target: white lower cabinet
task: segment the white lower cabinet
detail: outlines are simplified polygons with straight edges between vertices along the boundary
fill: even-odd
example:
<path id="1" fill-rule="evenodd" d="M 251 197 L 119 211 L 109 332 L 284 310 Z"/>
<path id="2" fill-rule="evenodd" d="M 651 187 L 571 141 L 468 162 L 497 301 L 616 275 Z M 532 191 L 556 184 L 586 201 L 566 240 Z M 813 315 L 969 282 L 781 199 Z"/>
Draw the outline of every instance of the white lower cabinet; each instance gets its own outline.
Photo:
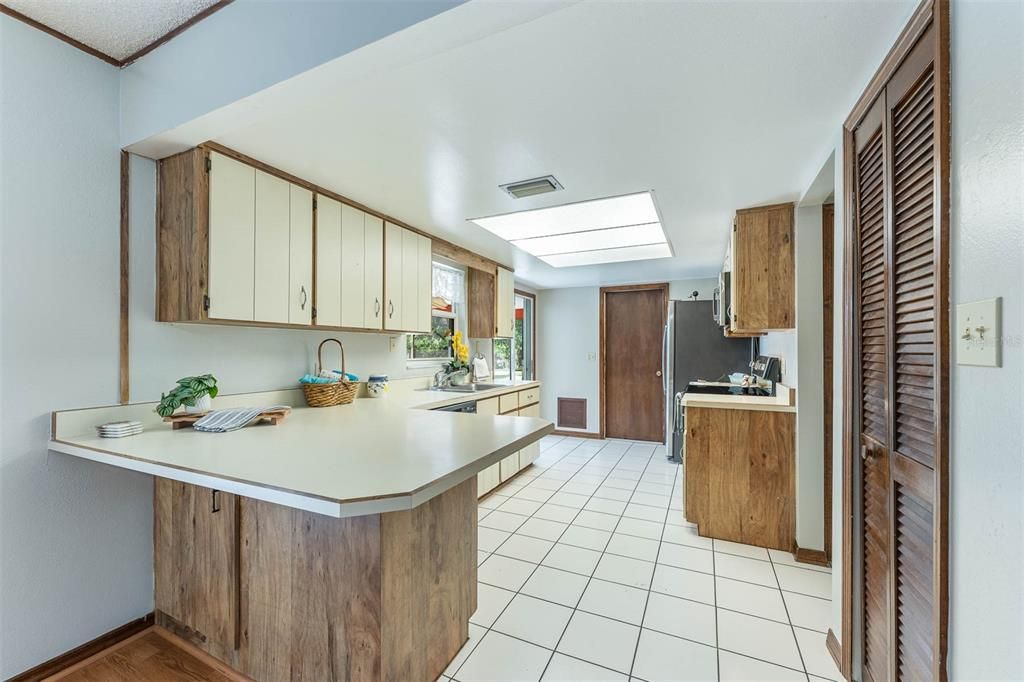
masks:
<path id="1" fill-rule="evenodd" d="M 540 442 L 536 441 L 519 451 L 519 464 L 520 468 L 525 468 L 533 463 L 539 455 L 540 447 Z M 538 403 L 522 408 L 518 412 L 519 416 L 540 418 L 540 408 Z"/>

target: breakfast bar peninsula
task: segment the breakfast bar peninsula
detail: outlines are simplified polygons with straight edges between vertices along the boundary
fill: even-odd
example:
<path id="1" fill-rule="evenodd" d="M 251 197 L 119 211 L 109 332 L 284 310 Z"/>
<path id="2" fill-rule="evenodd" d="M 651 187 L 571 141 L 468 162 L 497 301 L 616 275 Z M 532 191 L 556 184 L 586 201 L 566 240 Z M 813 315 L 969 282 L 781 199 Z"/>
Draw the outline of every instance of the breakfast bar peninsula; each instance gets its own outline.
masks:
<path id="1" fill-rule="evenodd" d="M 436 680 L 468 638 L 468 620 L 476 609 L 477 523 L 477 473 L 552 431 L 551 422 L 531 417 L 493 416 L 413 409 L 399 401 L 358 399 L 351 405 L 328 408 L 296 408 L 284 423 L 217 434 L 171 429 L 152 414 L 152 404 L 54 412 L 50 450 L 153 475 L 155 604 L 157 622 L 243 674 L 257 680 Z M 113 419 L 136 419 L 146 423 L 145 433 L 122 439 L 99 439 L 92 427 Z M 301 403 L 301 396 L 284 393 L 218 397 L 215 407 Z"/>

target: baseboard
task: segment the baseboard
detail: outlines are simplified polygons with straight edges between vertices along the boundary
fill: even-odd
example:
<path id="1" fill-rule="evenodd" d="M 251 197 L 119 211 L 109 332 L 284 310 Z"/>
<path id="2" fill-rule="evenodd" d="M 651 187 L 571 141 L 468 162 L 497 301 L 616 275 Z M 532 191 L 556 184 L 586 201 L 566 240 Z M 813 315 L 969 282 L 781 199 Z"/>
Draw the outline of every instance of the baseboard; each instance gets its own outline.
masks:
<path id="1" fill-rule="evenodd" d="M 836 665 L 838 670 L 842 671 L 842 665 L 841 661 L 842 657 L 841 652 L 841 646 L 835 634 L 831 628 L 828 629 L 826 640 L 826 646 Z"/>
<path id="2" fill-rule="evenodd" d="M 825 567 L 830 567 L 831 563 L 828 556 L 824 550 L 814 550 L 797 547 L 793 551 L 794 558 L 797 562 L 810 564 Z"/>
<path id="3" fill-rule="evenodd" d="M 569 437 L 596 439 L 602 439 L 602 435 L 598 433 L 594 432 L 581 431 L 563 430 L 555 429 L 550 435 Z"/>
<path id="4" fill-rule="evenodd" d="M 114 629 L 96 638 L 17 675 L 8 679 L 7 682 L 37 682 L 69 668 L 84 660 L 89 658 L 106 649 L 153 626 L 154 622 L 154 612 Z"/>

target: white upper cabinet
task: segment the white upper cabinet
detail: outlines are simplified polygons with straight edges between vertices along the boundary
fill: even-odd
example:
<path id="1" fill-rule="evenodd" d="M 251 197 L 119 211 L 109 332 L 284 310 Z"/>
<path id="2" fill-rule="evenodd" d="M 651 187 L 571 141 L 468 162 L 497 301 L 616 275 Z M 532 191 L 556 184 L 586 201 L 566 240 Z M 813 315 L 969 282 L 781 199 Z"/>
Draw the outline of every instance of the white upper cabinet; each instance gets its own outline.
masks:
<path id="1" fill-rule="evenodd" d="M 297 185 L 290 184 L 290 201 L 289 284 L 288 291 L 289 305 L 288 322 L 292 324 L 310 325 L 312 321 L 313 291 L 313 192 Z"/>
<path id="2" fill-rule="evenodd" d="M 385 304 L 383 326 L 384 330 L 403 330 L 402 308 L 403 296 L 403 235 L 406 230 L 387 221 L 385 224 L 384 245 L 385 254 L 384 263 L 384 284 Z"/>
<path id="3" fill-rule="evenodd" d="M 513 272 L 499 266 L 497 272 L 495 291 L 495 317 L 496 337 L 512 337 L 514 332 L 515 299 L 514 284 L 514 276 Z"/>
<path id="4" fill-rule="evenodd" d="M 430 331 L 432 276 L 431 239 L 391 223 L 385 223 L 385 239 L 384 278 L 385 292 L 384 329 L 411 332 L 425 332 Z"/>
<path id="5" fill-rule="evenodd" d="M 216 319 L 254 321 L 255 219 L 255 169 L 223 155 L 211 152 L 209 178 L 209 210 L 208 317 Z"/>
<path id="6" fill-rule="evenodd" d="M 316 285 L 315 290 L 316 324 L 326 326 L 341 326 L 342 224 L 342 203 L 318 194 L 316 205 Z"/>
<path id="7" fill-rule="evenodd" d="M 290 186 L 288 182 L 257 169 L 255 177 L 255 222 L 254 321 L 286 324 L 289 320 L 289 274 Z"/>
<path id="8" fill-rule="evenodd" d="M 418 240 L 417 249 L 418 272 L 417 317 L 415 329 L 418 331 L 427 332 L 431 331 L 433 270 L 432 251 L 432 244 L 430 239 L 422 235 L 417 235 Z"/>
<path id="9" fill-rule="evenodd" d="M 384 312 L 384 229 L 383 220 L 370 214 L 364 214 L 364 251 L 363 324 L 363 328 L 379 330 L 383 328 Z"/>
<path id="10" fill-rule="evenodd" d="M 365 278 L 365 244 L 364 211 L 343 204 L 341 218 L 341 326 L 359 328 L 363 326 L 365 317 L 364 312 L 365 298 L 364 294 Z"/>

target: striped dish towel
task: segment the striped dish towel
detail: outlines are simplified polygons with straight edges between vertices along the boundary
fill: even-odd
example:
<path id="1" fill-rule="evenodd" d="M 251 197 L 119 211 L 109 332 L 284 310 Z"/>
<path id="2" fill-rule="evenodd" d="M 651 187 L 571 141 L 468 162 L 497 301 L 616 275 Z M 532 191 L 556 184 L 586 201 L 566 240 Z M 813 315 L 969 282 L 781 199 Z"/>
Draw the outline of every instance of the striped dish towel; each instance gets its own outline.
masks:
<path id="1" fill-rule="evenodd" d="M 287 409 L 287 406 L 273 406 L 271 407 L 237 408 L 221 410 L 211 412 L 195 422 L 192 427 L 197 431 L 208 432 L 227 432 L 243 428 L 257 418 L 262 412 Z"/>

